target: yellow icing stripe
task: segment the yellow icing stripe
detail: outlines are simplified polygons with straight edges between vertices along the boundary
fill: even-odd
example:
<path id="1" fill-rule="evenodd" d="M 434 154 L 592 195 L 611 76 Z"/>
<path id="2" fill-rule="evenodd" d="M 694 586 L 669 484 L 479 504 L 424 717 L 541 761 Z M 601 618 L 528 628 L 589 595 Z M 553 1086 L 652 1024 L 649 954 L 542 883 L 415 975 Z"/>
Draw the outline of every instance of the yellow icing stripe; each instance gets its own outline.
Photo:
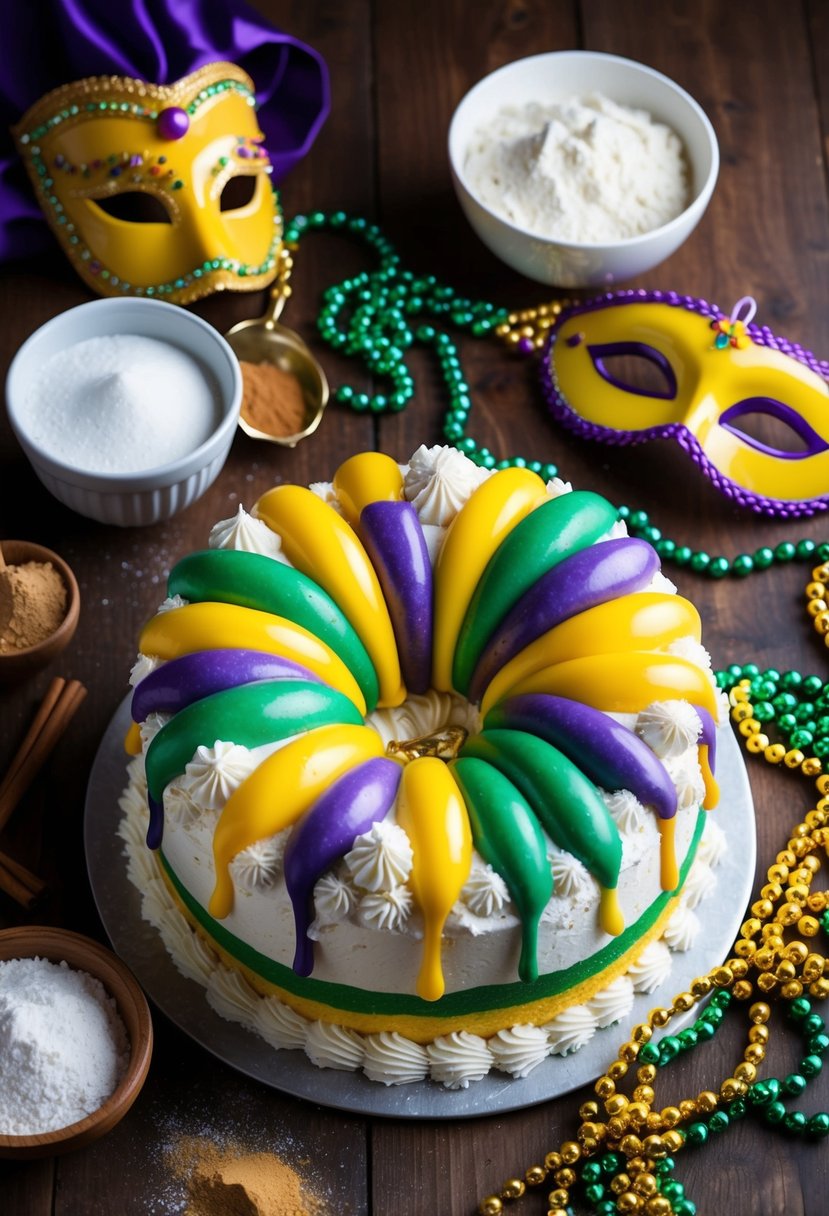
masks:
<path id="1" fill-rule="evenodd" d="M 679 883 L 679 874 L 675 851 L 675 838 L 676 816 L 666 819 L 656 819 L 660 834 L 660 879 L 662 889 L 666 891 L 674 891 Z"/>
<path id="2" fill-rule="evenodd" d="M 405 697 L 393 628 L 376 573 L 355 532 L 335 510 L 307 488 L 294 485 L 282 485 L 269 490 L 257 503 L 257 515 L 281 536 L 284 553 L 295 567 L 314 580 L 333 598 L 356 631 L 374 664 L 380 687 L 380 706 L 398 706 Z"/>
<path id="3" fill-rule="evenodd" d="M 473 494 L 449 526 L 435 566 L 435 601 L 433 651 L 433 687 L 441 691 L 452 690 L 452 668 L 455 645 L 468 606 L 479 580 L 495 551 L 512 529 L 535 508 L 548 499 L 546 488 L 538 476 L 526 469 L 511 468 L 499 471 L 484 482 Z"/>
<path id="4" fill-rule="evenodd" d="M 471 833 L 466 810 L 459 788 L 446 764 L 435 757 L 420 757 L 404 767 L 398 796 L 397 821 L 408 835 L 413 851 L 411 883 L 416 901 L 424 916 L 424 938 L 422 964 L 416 987 L 417 994 L 425 1000 L 437 1000 L 444 994 L 445 985 L 441 963 L 441 942 L 444 923 L 469 875 L 472 853 Z"/>
<path id="5" fill-rule="evenodd" d="M 510 696 L 528 693 L 547 693 L 570 698 L 607 712 L 637 713 L 656 700 L 683 699 L 707 709 L 716 722 L 719 715 L 717 698 L 709 675 L 694 663 L 678 656 L 647 652 L 632 651 L 579 658 L 544 668 L 521 681 L 508 691 Z"/>
<path id="6" fill-rule="evenodd" d="M 209 906 L 210 914 L 220 920 L 232 911 L 234 894 L 229 867 L 234 856 L 255 842 L 271 836 L 294 823 L 335 780 L 356 765 L 383 754 L 383 746 L 379 736 L 366 726 L 334 725 L 321 727 L 301 735 L 265 759 L 228 799 L 218 820 L 213 841 L 216 882 Z"/>
<path id="7" fill-rule="evenodd" d="M 624 931 L 624 919 L 619 905 L 617 892 L 616 888 L 600 887 L 599 924 L 602 931 L 612 936 L 618 936 Z"/>
<path id="8" fill-rule="evenodd" d="M 166 660 L 205 649 L 252 649 L 274 654 L 301 664 L 330 686 L 345 694 L 363 715 L 366 711 L 365 699 L 353 675 L 336 653 L 309 631 L 284 618 L 266 612 L 237 605 L 205 602 L 192 604 L 160 613 L 150 620 L 141 633 L 139 645 L 140 652 Z"/>
<path id="9" fill-rule="evenodd" d="M 483 698 L 481 711 L 484 715 L 518 683 L 543 668 L 573 659 L 628 650 L 653 650 L 666 647 L 675 640 L 689 636 L 699 643 L 701 636 L 700 616 L 693 604 L 680 596 L 657 592 L 641 592 L 627 595 L 581 612 L 547 631 L 517 654 L 494 677 Z"/>
<path id="10" fill-rule="evenodd" d="M 124 740 L 124 747 L 127 754 L 133 756 L 140 755 L 143 749 L 142 740 L 139 725 L 133 721 L 129 727 Z"/>
<path id="11" fill-rule="evenodd" d="M 389 456 L 375 452 L 362 452 L 348 459 L 338 468 L 334 476 L 333 485 L 347 522 L 354 528 L 358 529 L 360 515 L 364 507 L 373 501 L 400 501 L 403 497 L 403 476 L 397 463 Z"/>
<path id="12" fill-rule="evenodd" d="M 710 766 L 709 749 L 707 745 L 701 744 L 698 751 L 698 755 L 701 773 L 703 778 L 705 793 L 703 802 L 704 809 L 708 810 L 718 805 L 719 799 L 719 787 Z"/>

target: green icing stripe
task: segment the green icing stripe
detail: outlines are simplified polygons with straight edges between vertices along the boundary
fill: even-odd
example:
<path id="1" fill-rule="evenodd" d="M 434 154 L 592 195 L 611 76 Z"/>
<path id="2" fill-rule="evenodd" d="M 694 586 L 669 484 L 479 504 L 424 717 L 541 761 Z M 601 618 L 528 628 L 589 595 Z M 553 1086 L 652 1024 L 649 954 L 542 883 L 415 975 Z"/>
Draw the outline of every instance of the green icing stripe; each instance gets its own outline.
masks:
<path id="1" fill-rule="evenodd" d="M 513 983 L 487 986 L 445 995 L 437 1001 L 429 1002 L 413 995 L 367 991 L 349 986 L 297 976 L 290 968 L 266 957 L 231 933 L 204 910 L 182 886 L 164 855 L 160 852 L 162 863 L 177 894 L 192 916 L 225 951 L 268 982 L 304 998 L 353 1012 L 367 1014 L 403 1015 L 428 1018 L 460 1016 L 514 1006 L 555 996 L 589 979 L 612 964 L 649 931 L 673 897 L 673 892 L 662 892 L 642 916 L 593 956 L 565 970 L 543 976 L 531 983 Z M 700 810 L 690 847 L 680 870 L 680 880 L 684 883 L 702 834 L 706 812 Z"/>

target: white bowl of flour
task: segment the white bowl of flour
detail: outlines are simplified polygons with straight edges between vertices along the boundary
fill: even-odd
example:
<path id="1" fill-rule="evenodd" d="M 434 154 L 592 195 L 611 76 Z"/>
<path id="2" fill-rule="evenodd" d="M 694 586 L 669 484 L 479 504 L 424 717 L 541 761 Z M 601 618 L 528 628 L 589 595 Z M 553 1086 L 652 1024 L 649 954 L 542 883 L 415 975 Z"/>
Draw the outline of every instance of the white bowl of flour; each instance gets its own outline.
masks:
<path id="1" fill-rule="evenodd" d="M 215 479 L 224 464 L 235 433 L 241 400 L 241 375 L 237 359 L 221 335 L 200 318 L 179 307 L 155 300 L 125 298 L 100 300 L 75 307 L 47 322 L 24 343 L 12 362 L 6 384 L 8 414 L 13 429 L 38 478 L 55 497 L 80 514 L 107 524 L 137 526 L 161 522 L 195 501 Z"/>
<path id="2" fill-rule="evenodd" d="M 455 190 L 470 224 L 490 251 L 530 279 L 567 288 L 609 285 L 643 273 L 673 253 L 691 233 L 705 211 L 716 183 L 719 165 L 718 144 L 710 121 L 692 97 L 667 77 L 634 61 L 592 51 L 548 53 L 509 63 L 483 79 L 466 94 L 455 111 L 449 131 L 449 154 Z"/>

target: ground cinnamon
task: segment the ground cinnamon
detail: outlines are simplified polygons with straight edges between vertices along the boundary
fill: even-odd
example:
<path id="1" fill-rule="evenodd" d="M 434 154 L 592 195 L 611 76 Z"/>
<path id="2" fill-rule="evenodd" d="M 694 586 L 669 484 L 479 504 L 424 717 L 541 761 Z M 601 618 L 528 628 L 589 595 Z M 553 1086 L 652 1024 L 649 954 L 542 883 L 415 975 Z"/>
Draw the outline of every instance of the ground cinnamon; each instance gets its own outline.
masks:
<path id="1" fill-rule="evenodd" d="M 248 1150 L 237 1144 L 219 1145 L 202 1137 L 188 1136 L 183 1138 L 168 1152 L 168 1161 L 176 1175 L 186 1183 L 188 1200 L 183 1216 L 315 1216 L 322 1212 L 319 1200 L 310 1193 L 295 1170 L 273 1153 Z"/>
<path id="2" fill-rule="evenodd" d="M 293 435 L 306 428 L 307 408 L 301 384 L 295 375 L 272 363 L 265 362 L 257 364 L 241 360 L 243 383 L 242 418 L 251 426 L 267 434 L 280 437 Z"/>
<path id="3" fill-rule="evenodd" d="M 66 615 L 67 591 L 61 576 L 51 563 L 31 561 L 17 565 L 9 564 L 2 574 L 11 596 L 11 616 L 0 636 L 0 654 L 6 654 L 35 645 L 47 639 L 58 627 Z"/>

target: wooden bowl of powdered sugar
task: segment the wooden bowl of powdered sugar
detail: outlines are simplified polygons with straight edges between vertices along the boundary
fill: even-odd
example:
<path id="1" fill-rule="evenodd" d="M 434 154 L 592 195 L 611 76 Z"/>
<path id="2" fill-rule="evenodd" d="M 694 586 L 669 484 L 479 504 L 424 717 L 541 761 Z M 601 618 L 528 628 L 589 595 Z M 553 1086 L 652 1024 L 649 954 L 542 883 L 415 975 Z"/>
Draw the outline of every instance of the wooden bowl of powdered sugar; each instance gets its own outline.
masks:
<path id="1" fill-rule="evenodd" d="M 111 951 L 91 939 L 65 930 L 38 925 L 0 931 L 0 1157 L 25 1158 L 49 1156 L 81 1148 L 109 1131 L 128 1112 L 146 1080 L 154 1039 L 147 1000 L 132 973 Z"/>
<path id="2" fill-rule="evenodd" d="M 56 658 L 67 647 L 75 632 L 79 618 L 80 596 L 76 579 L 69 565 L 52 550 L 29 541 L 9 540 L 0 542 L 0 682 L 7 683 L 24 679 Z"/>

